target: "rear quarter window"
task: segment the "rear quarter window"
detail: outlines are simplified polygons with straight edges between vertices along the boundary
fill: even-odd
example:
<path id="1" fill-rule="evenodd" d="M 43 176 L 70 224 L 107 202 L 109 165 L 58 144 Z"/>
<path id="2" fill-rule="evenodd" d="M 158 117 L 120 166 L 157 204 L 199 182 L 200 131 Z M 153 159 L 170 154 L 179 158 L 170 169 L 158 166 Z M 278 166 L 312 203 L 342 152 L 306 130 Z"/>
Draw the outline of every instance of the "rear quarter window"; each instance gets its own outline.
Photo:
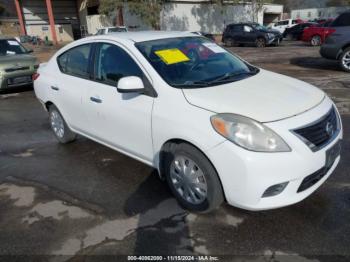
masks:
<path id="1" fill-rule="evenodd" d="M 62 54 L 57 58 L 57 62 L 60 69 L 62 73 L 64 73 L 75 76 L 84 78 L 88 78 L 89 76 L 89 60 L 91 48 L 91 44 L 87 44 L 75 47 L 71 49 Z"/>

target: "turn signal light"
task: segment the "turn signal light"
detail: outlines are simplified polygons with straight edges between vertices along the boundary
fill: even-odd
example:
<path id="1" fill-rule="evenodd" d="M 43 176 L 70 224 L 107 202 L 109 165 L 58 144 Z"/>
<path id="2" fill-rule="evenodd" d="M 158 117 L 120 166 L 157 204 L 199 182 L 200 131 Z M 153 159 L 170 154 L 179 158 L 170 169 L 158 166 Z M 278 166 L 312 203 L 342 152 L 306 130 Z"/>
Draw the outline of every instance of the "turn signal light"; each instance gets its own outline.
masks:
<path id="1" fill-rule="evenodd" d="M 32 76 L 32 80 L 34 81 L 38 79 L 40 75 L 39 73 L 34 73 Z"/>

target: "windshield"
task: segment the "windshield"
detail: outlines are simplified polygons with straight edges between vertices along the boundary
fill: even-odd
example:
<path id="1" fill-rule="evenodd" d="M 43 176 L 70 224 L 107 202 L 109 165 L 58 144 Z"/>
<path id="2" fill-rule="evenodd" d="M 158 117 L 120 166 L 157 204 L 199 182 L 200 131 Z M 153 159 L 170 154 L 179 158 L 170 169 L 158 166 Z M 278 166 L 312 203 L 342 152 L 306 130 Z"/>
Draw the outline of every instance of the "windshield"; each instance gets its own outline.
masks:
<path id="1" fill-rule="evenodd" d="M 167 83 L 172 86 L 184 88 L 189 87 L 201 87 L 217 85 L 227 82 L 231 82 L 236 81 L 257 73 L 258 69 L 254 68 L 213 42 L 203 37 L 182 37 L 178 38 L 173 38 L 149 41 L 137 43 L 136 46 L 154 68 Z"/>
<path id="2" fill-rule="evenodd" d="M 262 25 L 256 24 L 251 25 L 256 29 L 259 30 L 268 30 L 268 28 Z"/>
<path id="3" fill-rule="evenodd" d="M 25 54 L 27 52 L 26 50 L 17 40 L 13 39 L 9 39 L 5 40 L 0 40 L 0 55 L 4 56 L 7 55 Z"/>

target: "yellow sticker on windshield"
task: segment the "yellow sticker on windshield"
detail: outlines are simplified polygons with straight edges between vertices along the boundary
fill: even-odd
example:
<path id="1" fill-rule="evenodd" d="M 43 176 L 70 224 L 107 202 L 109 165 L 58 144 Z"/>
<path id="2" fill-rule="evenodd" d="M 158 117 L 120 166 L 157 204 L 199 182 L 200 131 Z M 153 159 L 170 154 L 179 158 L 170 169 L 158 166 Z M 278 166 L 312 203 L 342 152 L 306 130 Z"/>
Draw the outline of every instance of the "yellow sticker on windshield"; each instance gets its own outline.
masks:
<path id="1" fill-rule="evenodd" d="M 168 65 L 174 64 L 182 62 L 185 62 L 190 60 L 183 52 L 178 49 L 174 48 L 175 49 L 171 49 L 161 50 L 155 51 L 155 54 L 159 57 L 160 57 L 162 61 Z"/>

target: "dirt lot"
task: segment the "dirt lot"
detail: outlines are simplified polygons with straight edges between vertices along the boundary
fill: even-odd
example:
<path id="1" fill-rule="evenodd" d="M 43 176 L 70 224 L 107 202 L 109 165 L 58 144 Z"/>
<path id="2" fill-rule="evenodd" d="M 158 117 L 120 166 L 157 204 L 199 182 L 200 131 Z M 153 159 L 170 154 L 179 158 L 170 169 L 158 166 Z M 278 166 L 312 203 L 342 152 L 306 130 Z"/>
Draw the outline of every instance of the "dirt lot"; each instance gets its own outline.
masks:
<path id="1" fill-rule="evenodd" d="M 224 255 L 220 261 L 277 261 L 349 261 L 350 257 L 350 137 L 350 74 L 339 71 L 337 63 L 320 58 L 318 48 L 306 47 L 296 42 L 289 42 L 280 47 L 271 47 L 264 49 L 245 47 L 231 48 L 234 52 L 255 65 L 304 80 L 325 90 L 336 102 L 342 113 L 345 135 L 342 161 L 333 175 L 318 191 L 301 203 L 281 209 L 261 212 L 249 212 L 225 205 L 214 213 L 203 215 L 190 214 L 180 208 L 163 183 L 159 181 L 154 170 L 136 161 L 82 137 L 74 143 L 64 146 L 58 144 L 50 131 L 46 114 L 36 100 L 32 91 L 0 96 L 0 261 L 15 258 L 7 255 L 36 255 L 28 257 L 16 257 L 26 261 L 66 261 L 123 261 L 126 257 L 98 257 L 81 255 L 182 255 L 195 254 Z M 55 50 L 49 47 L 34 51 L 42 61 L 46 60 Z"/>

